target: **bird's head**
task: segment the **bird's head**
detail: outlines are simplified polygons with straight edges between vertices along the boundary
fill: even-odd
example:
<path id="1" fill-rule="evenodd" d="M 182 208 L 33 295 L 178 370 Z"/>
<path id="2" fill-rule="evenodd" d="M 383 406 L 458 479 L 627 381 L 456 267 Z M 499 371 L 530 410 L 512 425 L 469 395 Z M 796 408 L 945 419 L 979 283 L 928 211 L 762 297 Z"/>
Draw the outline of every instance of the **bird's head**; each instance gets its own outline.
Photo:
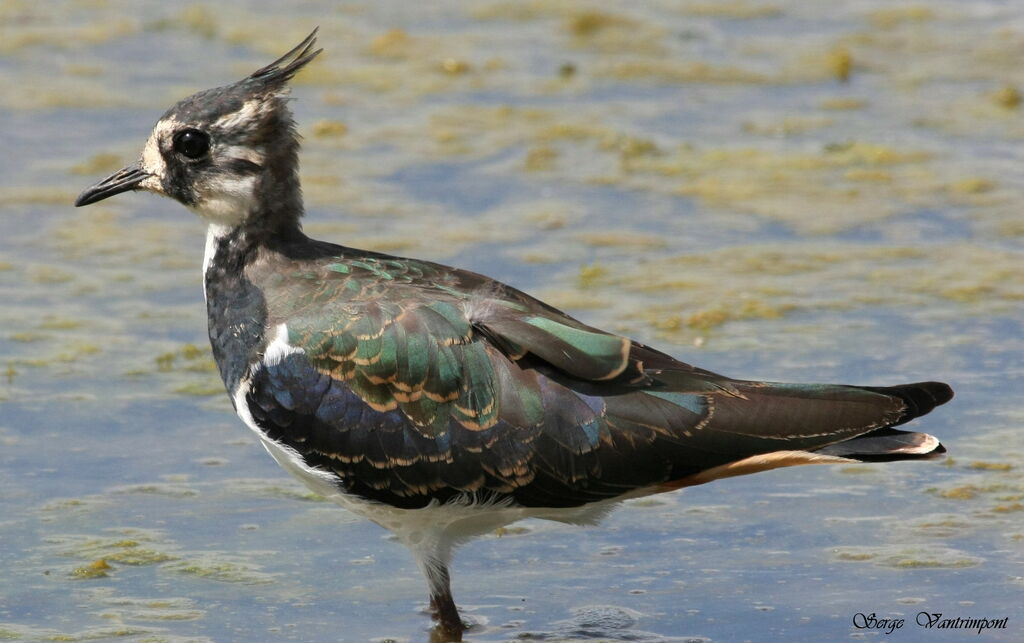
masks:
<path id="1" fill-rule="evenodd" d="M 203 91 L 182 100 L 168 110 L 157 123 L 138 160 L 83 191 L 75 201 L 76 206 L 87 205 L 128 190 L 145 190 L 174 198 L 213 223 L 234 226 L 255 215 L 270 202 L 276 209 L 292 209 L 297 217 L 302 209 L 298 184 L 298 144 L 291 113 L 287 106 L 288 81 L 323 50 L 313 50 L 317 33 L 315 29 L 302 43 L 277 60 L 233 84 Z"/>

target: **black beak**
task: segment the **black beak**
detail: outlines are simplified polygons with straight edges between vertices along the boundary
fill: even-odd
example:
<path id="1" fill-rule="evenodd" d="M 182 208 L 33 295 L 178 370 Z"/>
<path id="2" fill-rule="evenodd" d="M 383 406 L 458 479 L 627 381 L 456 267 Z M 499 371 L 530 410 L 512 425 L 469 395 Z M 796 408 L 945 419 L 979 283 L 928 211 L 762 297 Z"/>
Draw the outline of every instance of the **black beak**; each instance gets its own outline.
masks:
<path id="1" fill-rule="evenodd" d="M 137 162 L 118 171 L 92 186 L 84 190 L 77 198 L 74 205 L 78 207 L 91 204 L 123 192 L 136 189 L 140 182 L 151 175 L 142 169 L 141 162 Z"/>

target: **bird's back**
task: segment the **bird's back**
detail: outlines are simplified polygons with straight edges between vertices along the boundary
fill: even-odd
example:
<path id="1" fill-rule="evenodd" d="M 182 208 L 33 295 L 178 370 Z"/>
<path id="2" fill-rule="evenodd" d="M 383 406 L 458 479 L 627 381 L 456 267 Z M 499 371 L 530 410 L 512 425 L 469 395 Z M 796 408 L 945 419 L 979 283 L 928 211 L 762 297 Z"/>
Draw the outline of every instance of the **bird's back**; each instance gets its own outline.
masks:
<path id="1" fill-rule="evenodd" d="M 884 440 L 874 433 L 920 415 L 950 398 L 948 386 L 931 383 L 891 389 L 737 381 L 698 369 L 648 347 L 586 325 L 514 289 L 481 276 L 432 263 L 349 249 L 299 238 L 294 243 L 254 248 L 241 273 L 259 299 L 248 307 L 262 312 L 263 340 L 250 347 L 248 373 L 236 377 L 248 412 L 267 437 L 295 451 L 307 466 L 334 474 L 345 493 L 397 507 L 415 508 L 459 498 L 507 502 L 524 507 L 571 507 L 633 493 L 657 491 L 780 466 L 862 457 L 917 458 L 941 448 L 931 436 L 894 431 Z M 874 436 L 871 456 L 835 446 L 867 434 Z M 216 287 L 207 271 L 208 304 L 218 311 Z"/>

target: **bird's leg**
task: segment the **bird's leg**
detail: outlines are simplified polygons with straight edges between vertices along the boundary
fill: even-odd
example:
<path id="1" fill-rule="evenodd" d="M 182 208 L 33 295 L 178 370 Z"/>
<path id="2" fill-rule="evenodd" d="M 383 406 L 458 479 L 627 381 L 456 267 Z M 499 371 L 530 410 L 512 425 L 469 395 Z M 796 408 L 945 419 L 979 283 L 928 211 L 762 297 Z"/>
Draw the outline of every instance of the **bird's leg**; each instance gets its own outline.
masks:
<path id="1" fill-rule="evenodd" d="M 461 634 L 467 629 L 460 617 L 451 592 L 449 572 L 446 565 L 436 565 L 429 576 L 430 590 L 430 605 L 442 631 L 454 641 L 461 641 Z"/>
<path id="2" fill-rule="evenodd" d="M 422 539 L 413 550 L 416 555 L 417 563 L 427 580 L 430 596 L 430 607 L 438 626 L 436 633 L 446 641 L 461 641 L 461 635 L 467 629 L 460 617 L 451 592 L 448 565 L 450 558 L 450 547 L 441 545 L 437 540 Z"/>
<path id="3" fill-rule="evenodd" d="M 431 611 L 438 624 L 430 641 L 461 641 L 463 633 L 467 628 L 460 617 L 451 592 L 449 568 L 454 540 L 445 530 L 445 525 L 438 525 L 433 528 L 403 534 L 403 539 L 414 555 L 418 566 L 423 573 L 428 583 Z"/>

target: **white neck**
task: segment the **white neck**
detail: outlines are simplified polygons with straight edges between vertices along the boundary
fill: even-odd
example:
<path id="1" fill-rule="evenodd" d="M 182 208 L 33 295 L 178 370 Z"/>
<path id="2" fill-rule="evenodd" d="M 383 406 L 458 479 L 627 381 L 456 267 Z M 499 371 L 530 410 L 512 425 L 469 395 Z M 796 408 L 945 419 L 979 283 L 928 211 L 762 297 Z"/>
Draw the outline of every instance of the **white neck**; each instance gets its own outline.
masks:
<path id="1" fill-rule="evenodd" d="M 207 272 L 215 257 L 220 240 L 228 234 L 233 228 L 230 226 L 218 223 L 209 223 L 207 232 L 202 272 L 203 276 L 204 294 L 205 298 Z"/>

